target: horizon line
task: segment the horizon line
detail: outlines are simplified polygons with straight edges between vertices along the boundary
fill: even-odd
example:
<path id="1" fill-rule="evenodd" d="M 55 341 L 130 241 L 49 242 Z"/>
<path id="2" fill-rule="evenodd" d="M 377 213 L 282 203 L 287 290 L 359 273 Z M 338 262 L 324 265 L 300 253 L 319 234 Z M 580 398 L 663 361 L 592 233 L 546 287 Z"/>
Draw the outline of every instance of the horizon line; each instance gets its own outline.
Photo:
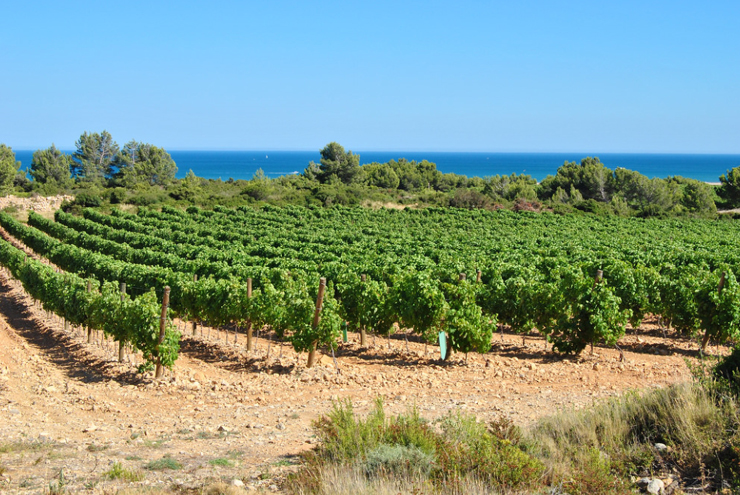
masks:
<path id="1" fill-rule="evenodd" d="M 351 151 L 355 154 L 368 153 L 435 153 L 490 154 L 494 155 L 515 154 L 578 154 L 586 156 L 611 155 L 705 155 L 728 156 L 740 156 L 740 152 L 704 152 L 654 151 L 600 151 L 596 152 L 576 151 L 489 151 L 430 150 L 376 149 L 353 150 L 345 148 L 347 152 Z M 163 148 L 168 152 L 267 152 L 315 153 L 319 154 L 321 150 L 297 149 L 220 148 Z M 49 148 L 27 148 L 15 148 L 13 152 L 31 152 Z M 74 149 L 56 148 L 63 152 L 74 152 Z"/>

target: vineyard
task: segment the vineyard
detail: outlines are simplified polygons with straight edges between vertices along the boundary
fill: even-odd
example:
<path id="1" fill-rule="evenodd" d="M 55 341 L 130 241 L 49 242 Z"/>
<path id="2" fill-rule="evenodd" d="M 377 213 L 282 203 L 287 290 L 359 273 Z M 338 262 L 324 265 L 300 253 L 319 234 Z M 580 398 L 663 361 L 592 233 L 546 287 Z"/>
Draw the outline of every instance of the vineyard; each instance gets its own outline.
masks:
<path id="1" fill-rule="evenodd" d="M 142 209 L 136 215 L 115 210 L 110 215 L 88 208 L 81 217 L 58 211 L 53 221 L 31 212 L 27 225 L 0 213 L 0 226 L 60 270 L 31 258 L 6 241 L 0 241 L 0 261 L 43 307 L 77 326 L 100 331 L 142 352 L 147 365 L 172 366 L 177 356 L 180 335 L 171 322 L 172 316 L 213 326 L 229 326 L 246 334 L 247 350 L 251 350 L 253 331 L 268 327 L 299 352 L 308 352 L 308 366 L 314 364 L 317 347 L 332 351 L 341 340 L 344 322 L 359 334 L 364 346 L 368 334 L 387 337 L 403 328 L 410 329 L 424 342 L 439 344 L 444 360 L 454 353 L 490 352 L 493 331 L 506 329 L 524 335 L 536 329 L 558 353 L 579 353 L 590 344 L 616 346 L 629 325 L 637 332 L 646 314 L 657 315 L 663 327 L 700 340 L 702 345 L 736 338 L 740 329 L 740 289 L 736 280 L 740 259 L 735 248 L 739 235 L 733 222 L 692 220 L 654 220 L 444 209 L 404 210 L 372 210 L 356 208 L 273 207 L 203 210 L 193 207 L 186 211 L 165 207 L 161 212 Z M 159 299 L 168 290 L 170 307 Z"/>

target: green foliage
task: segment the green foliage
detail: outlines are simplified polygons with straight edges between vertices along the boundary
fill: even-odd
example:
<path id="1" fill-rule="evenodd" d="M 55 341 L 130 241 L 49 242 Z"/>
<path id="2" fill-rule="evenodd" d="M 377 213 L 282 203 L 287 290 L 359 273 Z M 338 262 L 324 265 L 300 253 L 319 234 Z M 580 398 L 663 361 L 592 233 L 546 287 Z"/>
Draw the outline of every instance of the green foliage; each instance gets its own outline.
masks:
<path id="1" fill-rule="evenodd" d="M 146 362 L 160 362 L 170 368 L 175 362 L 179 348 L 179 335 L 168 321 L 163 343 L 158 342 L 160 324 L 161 306 L 153 290 L 133 300 L 127 295 L 122 302 L 117 283 L 90 281 L 91 291 L 87 290 L 88 281 L 71 273 L 58 273 L 49 266 L 26 257 L 22 252 L 3 240 L 0 244 L 0 263 L 9 268 L 15 277 L 19 279 L 28 293 L 41 302 L 44 308 L 63 317 L 73 324 L 101 330 L 119 341 L 132 344 L 136 349 L 141 350 Z M 76 258 L 78 264 L 83 264 L 85 255 L 76 249 L 67 250 L 64 245 L 53 239 L 37 233 L 3 213 L 0 216 L 0 223 L 9 231 L 46 255 L 61 261 L 67 259 L 64 265 L 69 265 L 72 258 Z"/>
<path id="2" fill-rule="evenodd" d="M 727 171 L 726 174 L 721 175 L 719 178 L 721 185 L 717 192 L 720 197 L 726 202 L 726 206 L 733 208 L 740 207 L 740 166 Z"/>
<path id="3" fill-rule="evenodd" d="M 72 168 L 72 172 L 75 178 L 84 182 L 89 182 L 94 184 L 103 185 L 106 177 L 110 177 L 114 173 L 113 164 L 114 157 L 119 153 L 119 146 L 112 138 L 111 134 L 104 130 L 102 133 L 90 133 L 84 132 L 75 143 L 76 150 L 73 156 L 74 162 Z"/>
<path id="4" fill-rule="evenodd" d="M 700 322 L 700 326 L 705 332 L 705 341 L 709 338 L 722 345 L 729 340 L 737 342 L 740 338 L 740 287 L 732 271 L 722 272 L 717 271 L 707 276 L 701 283 L 701 288 L 695 295 L 697 303 L 697 314 Z M 721 293 L 718 289 L 721 277 L 725 277 Z"/>
<path id="5" fill-rule="evenodd" d="M 158 185 L 164 186 L 174 181 L 177 170 L 176 164 L 169 154 L 163 149 L 147 143 L 143 143 L 132 140 L 126 144 L 115 156 L 111 164 L 112 176 L 124 186 L 130 188 L 138 184 Z"/>
<path id="6" fill-rule="evenodd" d="M 605 280 L 595 282 L 592 278 L 586 277 L 574 270 L 565 269 L 559 282 L 560 290 L 564 297 L 565 307 L 557 319 L 548 336 L 556 350 L 567 353 L 580 353 L 587 345 L 602 341 L 607 345 L 614 345 L 625 332 L 625 326 L 631 313 L 629 309 L 620 309 L 621 300 L 608 285 Z"/>
<path id="7" fill-rule="evenodd" d="M 109 470 L 102 474 L 107 478 L 112 480 L 121 479 L 128 482 L 136 482 L 141 481 L 145 478 L 145 474 L 142 471 L 126 468 L 119 462 L 114 462 Z"/>
<path id="8" fill-rule="evenodd" d="M 480 285 L 468 280 L 463 280 L 455 284 L 444 284 L 444 290 L 449 308 L 445 314 L 444 327 L 449 337 L 449 344 L 452 350 L 467 353 L 473 351 L 484 353 L 490 349 L 491 340 L 496 320 L 488 316 L 484 316 L 482 310 L 476 303 L 476 297 L 480 289 Z M 448 351 L 446 358 L 450 355 Z"/>
<path id="9" fill-rule="evenodd" d="M 414 446 L 380 444 L 373 450 L 369 451 L 366 455 L 363 468 L 367 476 L 390 475 L 400 477 L 428 477 L 434 467 L 434 456 Z"/>
<path id="10" fill-rule="evenodd" d="M 183 468 L 182 464 L 175 459 L 169 456 L 165 456 L 160 459 L 155 460 L 151 461 L 145 465 L 145 469 L 152 471 L 175 470 L 179 470 Z"/>
<path id="11" fill-rule="evenodd" d="M 322 183 L 337 181 L 347 184 L 352 183 L 360 171 L 360 156 L 354 154 L 350 151 L 346 152 L 342 146 L 335 142 L 331 142 L 324 147 L 320 152 L 321 156 L 320 165 L 311 162 L 304 173 L 306 177 L 317 180 Z"/>
<path id="12" fill-rule="evenodd" d="M 355 415 L 350 401 L 335 404 L 330 413 L 314 422 L 314 428 L 321 444 L 310 457 L 308 469 L 315 469 L 317 464 L 330 463 L 346 465 L 359 464 L 367 476 L 377 476 L 388 474 L 429 478 L 441 484 L 458 483 L 466 479 L 482 480 L 489 486 L 516 488 L 535 484 L 542 471 L 542 465 L 510 442 L 500 439 L 488 431 L 485 425 L 468 416 L 452 413 L 440 420 L 438 429 L 419 416 L 418 411 L 411 409 L 408 413 L 392 417 L 387 417 L 379 400 L 364 420 Z"/>
<path id="13" fill-rule="evenodd" d="M 38 150 L 34 152 L 29 172 L 34 181 L 39 184 L 48 184 L 63 188 L 70 187 L 72 183 L 71 170 L 73 163 L 72 157 L 60 151 L 52 144 L 50 148 L 43 150 Z"/>
<path id="14" fill-rule="evenodd" d="M 203 189 L 201 185 L 201 180 L 196 176 L 192 170 L 189 170 L 184 179 L 180 180 L 176 186 L 170 191 L 169 195 L 175 199 L 180 200 L 184 200 L 192 203 L 203 193 Z"/>
<path id="15" fill-rule="evenodd" d="M 291 278 L 286 285 L 284 298 L 286 327 L 292 329 L 291 342 L 297 352 L 309 351 L 314 345 L 335 347 L 341 334 L 341 318 L 339 314 L 339 305 L 333 296 L 333 286 L 328 286 L 324 296 L 319 325 L 314 329 L 313 323 L 319 284 L 315 283 L 309 286 L 308 280 Z"/>
<path id="16" fill-rule="evenodd" d="M 17 162 L 15 158 L 15 154 L 12 149 L 4 144 L 0 144 L 0 194 L 7 195 L 12 189 L 14 179 L 20 167 L 20 162 Z"/>
<path id="17" fill-rule="evenodd" d="M 390 310 L 398 317 L 401 324 L 406 327 L 411 328 L 429 342 L 433 342 L 437 336 L 437 331 L 442 328 L 442 321 L 449 307 L 442 291 L 438 283 L 429 272 L 419 271 L 401 277 L 391 289 L 390 298 Z"/>
<path id="18" fill-rule="evenodd" d="M 580 164 L 575 162 L 565 162 L 557 171 L 556 175 L 546 177 L 541 184 L 541 188 L 544 199 L 550 199 L 556 193 L 558 188 L 571 191 L 570 196 L 572 202 L 576 202 L 575 191 L 585 199 L 594 199 L 601 202 L 608 202 L 614 190 L 614 177 L 612 172 L 597 158 L 588 157 L 581 160 Z"/>
<path id="19" fill-rule="evenodd" d="M 712 370 L 712 374 L 716 379 L 725 381 L 725 382 L 733 392 L 736 395 L 740 394 L 740 347 L 736 344 L 729 355 L 722 358 Z"/>

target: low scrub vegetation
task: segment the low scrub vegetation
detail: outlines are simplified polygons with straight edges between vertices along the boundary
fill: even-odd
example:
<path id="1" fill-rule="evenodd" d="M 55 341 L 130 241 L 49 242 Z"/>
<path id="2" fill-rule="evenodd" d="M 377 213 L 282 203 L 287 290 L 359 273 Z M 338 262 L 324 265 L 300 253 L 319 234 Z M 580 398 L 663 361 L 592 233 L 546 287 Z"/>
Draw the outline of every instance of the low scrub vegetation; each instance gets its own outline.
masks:
<path id="1" fill-rule="evenodd" d="M 358 417 L 349 401 L 336 403 L 331 412 L 313 423 L 320 446 L 304 455 L 304 466 L 285 486 L 290 492 L 303 494 L 386 493 L 523 493 L 612 494 L 635 493 L 638 479 L 672 479 L 684 486 L 705 486 L 709 491 L 740 487 L 740 416 L 736 397 L 740 351 L 736 351 L 714 368 L 697 368 L 694 381 L 665 388 L 634 392 L 600 403 L 587 410 L 565 411 L 543 419 L 526 429 L 521 429 L 504 420 L 486 425 L 467 415 L 453 412 L 435 421 L 426 421 L 415 408 L 396 416 L 386 415 L 381 401 L 364 417 Z"/>

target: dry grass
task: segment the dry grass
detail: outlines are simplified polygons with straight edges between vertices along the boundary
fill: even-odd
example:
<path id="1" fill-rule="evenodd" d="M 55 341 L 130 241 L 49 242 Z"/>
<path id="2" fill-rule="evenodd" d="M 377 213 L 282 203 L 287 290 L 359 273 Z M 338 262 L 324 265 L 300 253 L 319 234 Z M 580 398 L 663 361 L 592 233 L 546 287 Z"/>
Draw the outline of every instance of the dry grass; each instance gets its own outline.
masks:
<path id="1" fill-rule="evenodd" d="M 620 398 L 605 402 L 587 410 L 565 412 L 542 420 L 525 433 L 525 442 L 533 454 L 547 465 L 555 479 L 565 476 L 573 467 L 589 464 L 592 451 L 603 452 L 612 458 L 634 466 L 642 460 L 649 463 L 652 459 L 653 445 L 658 442 L 673 446 L 673 459 L 684 468 L 698 468 L 702 461 L 717 452 L 726 439 L 725 431 L 728 424 L 738 424 L 737 407 L 732 403 L 719 403 L 706 388 L 694 383 L 685 383 L 665 388 L 627 394 Z"/>
<path id="2" fill-rule="evenodd" d="M 528 493 L 524 492 L 492 490 L 474 479 L 468 479 L 456 484 L 454 488 L 435 487 L 427 480 L 419 478 L 415 479 L 381 476 L 368 478 L 362 468 L 336 465 L 331 465 L 322 469 L 322 477 L 319 495 L 392 495 L 407 494 L 452 495 L 482 495 Z M 300 495 L 316 494 L 312 491 L 304 491 L 299 489 L 295 494 Z"/>

